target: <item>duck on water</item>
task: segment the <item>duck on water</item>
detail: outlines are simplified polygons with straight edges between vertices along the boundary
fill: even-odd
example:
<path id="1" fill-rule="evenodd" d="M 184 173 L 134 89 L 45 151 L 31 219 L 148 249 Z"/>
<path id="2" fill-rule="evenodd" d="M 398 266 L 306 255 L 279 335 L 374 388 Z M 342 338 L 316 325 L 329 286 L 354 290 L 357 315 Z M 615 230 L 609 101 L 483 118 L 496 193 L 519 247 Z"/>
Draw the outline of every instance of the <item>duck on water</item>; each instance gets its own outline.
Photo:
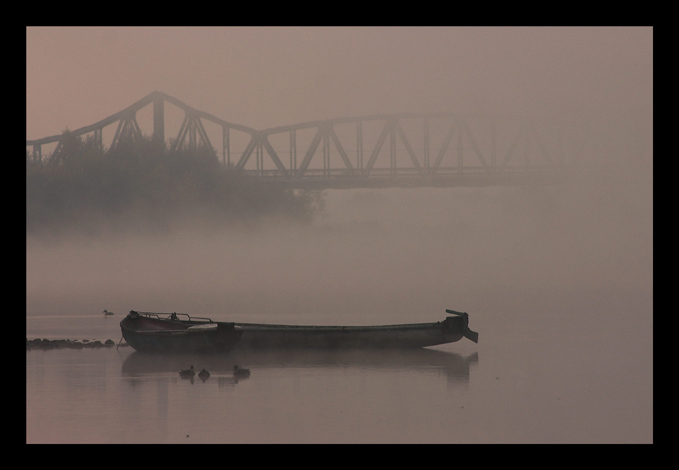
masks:
<path id="1" fill-rule="evenodd" d="M 180 371 L 179 372 L 180 377 L 188 379 L 192 378 L 195 376 L 195 372 L 194 367 L 192 364 L 189 369 L 185 369 Z"/>
<path id="2" fill-rule="evenodd" d="M 248 369 L 241 368 L 237 365 L 234 365 L 233 372 L 233 376 L 237 378 L 246 378 L 250 376 L 250 370 Z"/>

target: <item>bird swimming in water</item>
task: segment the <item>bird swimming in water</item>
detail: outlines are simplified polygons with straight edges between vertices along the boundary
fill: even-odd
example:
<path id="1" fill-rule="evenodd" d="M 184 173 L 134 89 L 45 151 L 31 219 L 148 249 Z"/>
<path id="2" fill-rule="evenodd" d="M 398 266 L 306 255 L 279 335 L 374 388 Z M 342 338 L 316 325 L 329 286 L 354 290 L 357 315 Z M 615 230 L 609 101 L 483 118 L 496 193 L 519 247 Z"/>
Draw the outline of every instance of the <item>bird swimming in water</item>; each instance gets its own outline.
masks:
<path id="1" fill-rule="evenodd" d="M 112 312 L 107 311 L 109 310 L 104 309 L 103 311 L 104 315 L 114 315 L 114 313 Z"/>
<path id="2" fill-rule="evenodd" d="M 233 375 L 234 377 L 241 378 L 245 378 L 250 376 L 250 370 L 248 369 L 239 368 L 239 366 L 235 365 L 234 364 Z"/>
<path id="3" fill-rule="evenodd" d="M 189 369 L 187 369 L 179 371 L 179 373 L 180 377 L 185 378 L 193 378 L 195 374 L 194 367 L 192 364 Z"/>
<path id="4" fill-rule="evenodd" d="M 198 374 L 198 376 L 203 382 L 207 380 L 210 376 L 210 374 L 207 370 L 203 368 Z"/>

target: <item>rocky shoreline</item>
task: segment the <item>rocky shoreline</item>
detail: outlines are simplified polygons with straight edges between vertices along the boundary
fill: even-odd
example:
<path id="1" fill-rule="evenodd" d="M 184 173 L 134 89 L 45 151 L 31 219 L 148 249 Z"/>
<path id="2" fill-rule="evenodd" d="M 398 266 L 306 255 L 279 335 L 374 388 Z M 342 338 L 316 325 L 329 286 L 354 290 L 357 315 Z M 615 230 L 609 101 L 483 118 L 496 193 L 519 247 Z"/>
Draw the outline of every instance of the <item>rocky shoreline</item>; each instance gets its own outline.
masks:
<path id="1" fill-rule="evenodd" d="M 99 340 L 82 340 L 58 339 L 54 340 L 42 339 L 39 338 L 30 340 L 27 337 L 26 342 L 26 350 L 38 350 L 61 349 L 83 349 L 106 348 L 110 348 L 116 346 L 116 344 L 113 340 L 108 339 L 103 342 Z M 128 346 L 127 343 L 122 343 L 119 347 Z"/>

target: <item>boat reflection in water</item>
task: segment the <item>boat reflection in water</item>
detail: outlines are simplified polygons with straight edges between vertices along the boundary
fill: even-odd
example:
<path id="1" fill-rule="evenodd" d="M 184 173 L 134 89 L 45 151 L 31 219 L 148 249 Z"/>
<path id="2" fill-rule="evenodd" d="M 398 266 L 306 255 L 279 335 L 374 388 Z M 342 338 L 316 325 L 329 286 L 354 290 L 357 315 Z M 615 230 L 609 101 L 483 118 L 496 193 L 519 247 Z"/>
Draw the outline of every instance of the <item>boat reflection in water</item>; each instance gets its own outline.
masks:
<path id="1" fill-rule="evenodd" d="M 289 350 L 235 351 L 220 354 L 180 353 L 152 353 L 135 351 L 125 358 L 122 367 L 123 376 L 136 377 L 151 374 L 176 376 L 177 372 L 191 364 L 201 364 L 197 367 L 208 369 L 211 375 L 210 380 L 216 380 L 221 386 L 237 384 L 239 380 L 233 376 L 234 365 L 241 365 L 252 370 L 252 378 L 275 369 L 305 370 L 320 369 L 327 370 L 353 368 L 359 370 L 379 372 L 414 372 L 444 376 L 450 382 L 461 384 L 468 384 L 471 365 L 478 363 L 478 353 L 467 356 L 433 349 L 391 350 Z"/>

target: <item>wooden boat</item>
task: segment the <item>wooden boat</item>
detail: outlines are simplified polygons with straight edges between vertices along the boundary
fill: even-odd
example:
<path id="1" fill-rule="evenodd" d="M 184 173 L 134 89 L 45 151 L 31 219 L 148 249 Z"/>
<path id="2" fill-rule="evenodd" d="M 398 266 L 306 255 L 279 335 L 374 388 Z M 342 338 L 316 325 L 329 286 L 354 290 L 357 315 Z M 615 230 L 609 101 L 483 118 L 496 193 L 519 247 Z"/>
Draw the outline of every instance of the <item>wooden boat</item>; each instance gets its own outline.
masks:
<path id="1" fill-rule="evenodd" d="M 174 313 L 170 314 L 131 311 L 121 322 L 122 334 L 127 343 L 137 351 L 175 351 L 179 352 L 212 351 L 228 351 L 232 349 L 254 350 L 279 348 L 284 349 L 388 349 L 404 349 L 421 348 L 459 341 L 464 337 L 478 343 L 478 334 L 468 328 L 468 313 L 445 310 L 451 315 L 440 322 L 367 326 L 319 326 L 285 325 L 231 322 L 215 322 L 207 318 Z"/>

